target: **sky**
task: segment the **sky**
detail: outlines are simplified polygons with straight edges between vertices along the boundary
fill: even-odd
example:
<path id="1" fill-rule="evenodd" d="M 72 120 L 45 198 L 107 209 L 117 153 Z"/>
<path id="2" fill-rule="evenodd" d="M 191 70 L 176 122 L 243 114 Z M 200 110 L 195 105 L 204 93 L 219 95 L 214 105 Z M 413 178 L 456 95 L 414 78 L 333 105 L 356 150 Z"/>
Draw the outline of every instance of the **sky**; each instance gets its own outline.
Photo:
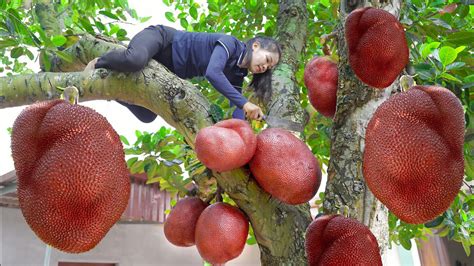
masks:
<path id="1" fill-rule="evenodd" d="M 154 132 L 162 126 L 171 127 L 159 117 L 151 123 L 146 124 L 141 122 L 137 119 L 124 107 L 114 101 L 89 101 L 80 103 L 81 104 L 92 108 L 107 118 L 107 119 L 119 135 L 124 135 L 130 141 L 135 141 L 135 130 Z M 130 38 L 147 26 L 151 25 L 162 24 L 180 29 L 182 27 L 177 23 L 173 24 L 164 18 L 164 13 L 170 9 L 164 5 L 162 1 L 154 0 L 129 0 L 129 5 L 137 11 L 138 15 L 144 17 L 150 16 L 153 18 L 142 24 L 129 20 L 130 24 L 120 24 L 128 33 L 128 37 Z M 11 156 L 10 143 L 10 137 L 6 129 L 12 126 L 15 119 L 26 106 L 17 107 L 0 109 L 0 176 L 14 169 L 13 162 Z M 36 72 L 40 70 L 37 62 L 29 62 L 28 66 Z"/>

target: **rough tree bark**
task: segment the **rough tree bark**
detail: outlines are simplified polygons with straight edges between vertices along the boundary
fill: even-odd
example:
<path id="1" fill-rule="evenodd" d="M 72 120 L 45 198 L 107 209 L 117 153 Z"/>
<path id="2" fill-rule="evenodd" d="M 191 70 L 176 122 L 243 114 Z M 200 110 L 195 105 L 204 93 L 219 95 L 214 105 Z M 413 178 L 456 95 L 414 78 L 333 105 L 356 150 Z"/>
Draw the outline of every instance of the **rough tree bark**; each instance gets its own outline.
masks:
<path id="1" fill-rule="evenodd" d="M 179 131 L 193 148 L 197 131 L 214 123 L 210 114 L 210 102 L 190 83 L 180 79 L 158 63 L 152 61 L 146 68 L 139 72 L 127 74 L 99 69 L 88 75 L 80 72 L 90 60 L 112 49 L 123 49 L 122 46 L 85 35 L 74 45 L 63 51 L 75 59 L 70 64 L 58 58 L 51 58 L 51 72 L 0 78 L 0 108 L 30 104 L 36 101 L 58 98 L 60 94 L 58 87 L 76 86 L 80 91 L 81 101 L 92 100 L 123 100 L 146 107 L 158 114 L 168 123 Z M 222 189 L 230 196 L 247 215 L 253 227 L 261 252 L 262 265 L 306 265 L 304 246 L 304 233 L 311 220 L 308 203 L 294 206 L 284 204 L 264 192 L 250 175 L 248 169 L 244 168 L 222 173 L 213 173 Z M 266 107 L 268 113 L 305 124 L 307 116 L 299 104 L 299 91 L 294 81 L 294 74 L 297 68 L 297 60 L 302 52 L 306 41 L 306 28 L 297 26 L 307 24 L 306 2 L 302 0 L 281 0 L 278 19 L 279 29 L 277 38 L 282 42 L 284 55 L 273 75 L 273 95 Z M 53 16 L 52 1 L 41 1 L 41 10 L 49 10 Z M 50 20 L 45 17 L 42 21 L 44 27 L 56 31 Z"/>
<path id="2" fill-rule="evenodd" d="M 347 16 L 352 10 L 360 7 L 371 6 L 384 9 L 398 17 L 401 6 L 401 0 L 381 1 L 362 1 L 349 0 L 341 1 L 340 12 L 340 23 L 337 29 L 337 45 L 340 59 L 338 65 L 339 72 L 337 106 L 337 110 L 332 129 L 330 162 L 328 168 L 328 180 L 323 207 L 326 213 L 343 213 L 360 221 L 369 226 L 378 240 L 383 255 L 388 247 L 388 213 L 386 207 L 379 202 L 367 188 L 362 171 L 362 159 L 364 148 L 365 129 L 377 107 L 393 93 L 399 90 L 399 84 L 398 80 L 388 88 L 380 90 L 369 87 L 360 81 L 353 72 L 348 62 L 347 49 L 344 34 L 344 23 Z"/>

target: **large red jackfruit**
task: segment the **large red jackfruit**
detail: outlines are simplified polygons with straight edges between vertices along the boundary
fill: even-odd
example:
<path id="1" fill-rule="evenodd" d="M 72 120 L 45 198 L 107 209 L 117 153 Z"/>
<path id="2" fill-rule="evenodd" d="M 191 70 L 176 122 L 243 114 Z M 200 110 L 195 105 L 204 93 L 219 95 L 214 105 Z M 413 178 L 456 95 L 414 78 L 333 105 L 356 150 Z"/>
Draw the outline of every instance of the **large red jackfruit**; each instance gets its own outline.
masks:
<path id="1" fill-rule="evenodd" d="M 120 217 L 127 205 L 130 191 L 129 176 L 124 157 L 123 148 L 118 135 L 104 117 L 88 107 L 70 104 L 61 99 L 34 104 L 26 108 L 14 122 L 12 134 L 12 153 L 18 180 L 18 194 L 20 206 L 27 223 L 40 239 L 52 246 L 63 251 L 74 253 L 84 252 L 94 248 Z"/>
<path id="2" fill-rule="evenodd" d="M 396 79 L 408 62 L 409 58 L 409 52 L 403 27 L 394 15 L 381 9 L 368 7 L 355 10 L 349 14 L 345 23 L 345 36 L 348 47 L 349 62 L 354 72 L 361 81 L 375 88 L 384 88 L 389 86 Z"/>
<path id="3" fill-rule="evenodd" d="M 451 92 L 445 88 L 432 86 L 415 86 L 406 92 L 394 95 L 382 104 L 375 112 L 368 125 L 365 139 L 366 143 L 363 159 L 363 172 L 368 186 L 375 196 L 403 221 L 416 224 L 427 222 L 442 214 L 449 206 L 457 194 L 462 184 L 464 169 L 463 147 L 465 122 L 462 105 L 458 98 Z"/>
<path id="4" fill-rule="evenodd" d="M 187 247 L 195 244 L 195 230 L 197 221 L 202 212 L 208 205 L 200 199 L 196 197 L 190 197 L 178 201 L 165 221 L 164 228 L 165 237 L 173 244 L 177 246 Z"/>
<path id="5" fill-rule="evenodd" d="M 318 112 L 325 116 L 330 118 L 334 117 L 336 109 L 337 90 L 338 82 L 338 72 L 337 65 L 327 57 L 315 57 L 305 66 L 304 77 L 304 83 L 308 90 L 308 96 L 311 104 Z"/>
<path id="6" fill-rule="evenodd" d="M 223 264 L 239 256 L 243 252 L 247 237 L 249 228 L 248 221 L 244 214 L 237 208 L 225 203 L 215 203 L 204 210 L 198 220 L 196 227 L 195 239 L 198 251 L 203 259 L 212 264 Z"/>
<path id="7" fill-rule="evenodd" d="M 221 172 L 230 170 L 241 167 L 249 162 L 255 152 L 256 146 L 256 137 L 247 121 L 239 119 L 229 119 L 217 123 L 213 126 L 207 127 L 200 130 L 197 135 L 195 143 L 195 149 L 198 159 L 208 168 Z"/>
<path id="8" fill-rule="evenodd" d="M 376 266 L 382 264 L 379 248 L 376 238 L 372 233 L 369 228 L 356 220 L 337 215 L 325 215 L 315 219 L 308 227 L 306 231 L 305 246 L 309 266 L 330 265 L 338 266 L 341 265 L 359 265 L 363 266 L 367 265 Z"/>
<path id="9" fill-rule="evenodd" d="M 315 194 L 319 187 L 321 179 L 321 172 L 318 161 L 305 143 L 286 130 L 278 128 L 270 128 L 262 131 L 257 137 L 257 148 L 254 156 L 250 162 L 250 170 L 261 187 L 267 192 L 276 198 L 288 204 L 300 204 L 309 201 Z"/>

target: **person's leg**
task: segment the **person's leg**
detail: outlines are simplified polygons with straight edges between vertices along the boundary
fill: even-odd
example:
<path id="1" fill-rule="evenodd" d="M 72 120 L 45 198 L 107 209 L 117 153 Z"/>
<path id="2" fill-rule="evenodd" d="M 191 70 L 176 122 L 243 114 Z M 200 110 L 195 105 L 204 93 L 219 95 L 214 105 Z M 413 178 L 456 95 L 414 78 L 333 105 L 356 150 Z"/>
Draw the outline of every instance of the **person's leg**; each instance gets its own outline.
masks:
<path id="1" fill-rule="evenodd" d="M 127 49 L 125 50 L 117 50 L 109 52 L 101 57 L 100 57 L 94 68 L 105 68 L 123 72 L 135 72 L 143 69 L 152 57 L 159 53 L 163 46 L 163 36 L 158 28 L 153 26 L 150 26 L 140 32 L 132 38 Z M 141 121 L 145 123 L 149 123 L 155 120 L 157 116 L 155 113 L 144 107 L 127 103 L 122 101 L 116 101 L 126 107 Z"/>
<path id="2" fill-rule="evenodd" d="M 118 103 L 128 108 L 138 119 L 144 123 L 149 123 L 153 122 L 156 118 L 157 116 L 155 113 L 148 109 L 144 107 L 137 105 L 130 104 L 122 101 L 117 100 Z"/>
<path id="3" fill-rule="evenodd" d="M 163 45 L 163 37 L 160 31 L 157 27 L 151 26 L 146 28 L 133 37 L 129 44 L 127 49 L 124 49 L 111 51 L 100 57 L 95 65 L 95 68 L 104 68 L 124 72 L 135 72 L 144 68 L 151 58 L 159 52 Z"/>

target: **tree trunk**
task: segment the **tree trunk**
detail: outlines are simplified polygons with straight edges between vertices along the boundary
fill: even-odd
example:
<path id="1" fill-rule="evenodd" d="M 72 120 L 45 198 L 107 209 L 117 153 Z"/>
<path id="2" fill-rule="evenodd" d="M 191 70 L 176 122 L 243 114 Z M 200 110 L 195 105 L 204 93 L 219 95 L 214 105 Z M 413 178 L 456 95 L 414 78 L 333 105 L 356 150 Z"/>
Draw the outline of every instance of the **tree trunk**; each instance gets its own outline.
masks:
<path id="1" fill-rule="evenodd" d="M 367 188 L 362 171 L 362 162 L 364 146 L 365 129 L 372 115 L 380 104 L 389 98 L 392 93 L 399 90 L 398 78 L 388 89 L 380 90 L 369 87 L 360 81 L 355 75 L 349 65 L 344 30 L 344 23 L 348 14 L 357 7 L 371 6 L 385 9 L 398 17 L 401 1 L 397 0 L 387 1 L 348 1 L 341 1 L 340 12 L 340 23 L 337 29 L 339 60 L 338 66 L 339 72 L 337 99 L 337 110 L 332 129 L 331 144 L 331 152 L 328 170 L 328 179 L 323 206 L 326 213 L 345 213 L 369 226 L 372 231 L 377 238 L 381 249 L 381 254 L 385 253 L 388 246 L 388 212 L 385 206 L 379 202 Z"/>

